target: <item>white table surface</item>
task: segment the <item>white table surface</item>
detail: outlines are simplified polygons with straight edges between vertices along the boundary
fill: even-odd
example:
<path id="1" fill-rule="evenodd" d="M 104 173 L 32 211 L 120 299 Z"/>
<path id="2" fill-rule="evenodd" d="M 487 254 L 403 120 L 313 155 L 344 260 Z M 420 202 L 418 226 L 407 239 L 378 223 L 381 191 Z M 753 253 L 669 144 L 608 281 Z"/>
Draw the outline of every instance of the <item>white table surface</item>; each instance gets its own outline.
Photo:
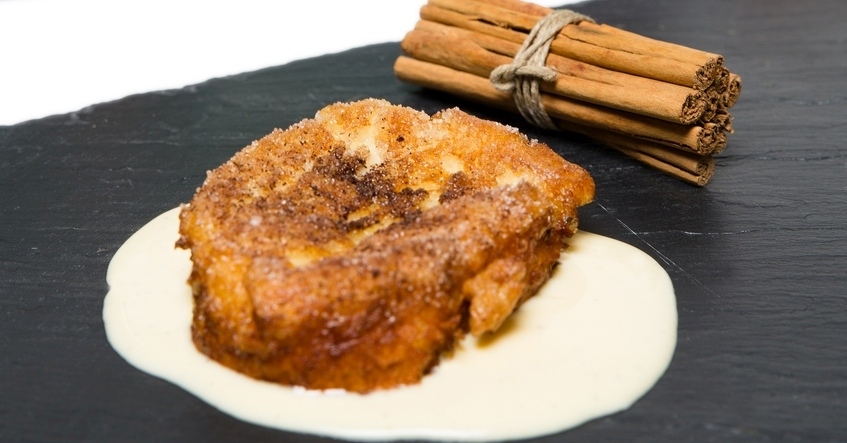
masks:
<path id="1" fill-rule="evenodd" d="M 224 1 L 170 0 L 0 0 L 0 125 L 9 125 L 46 116 L 76 111 L 90 105 L 118 99 L 132 94 L 183 87 L 210 79 L 283 64 L 294 60 L 333 53 L 370 44 L 400 40 L 414 25 L 424 0 L 305 0 L 301 1 L 239 0 Z M 576 2 L 572 0 L 536 0 L 537 5 L 556 6 Z"/>

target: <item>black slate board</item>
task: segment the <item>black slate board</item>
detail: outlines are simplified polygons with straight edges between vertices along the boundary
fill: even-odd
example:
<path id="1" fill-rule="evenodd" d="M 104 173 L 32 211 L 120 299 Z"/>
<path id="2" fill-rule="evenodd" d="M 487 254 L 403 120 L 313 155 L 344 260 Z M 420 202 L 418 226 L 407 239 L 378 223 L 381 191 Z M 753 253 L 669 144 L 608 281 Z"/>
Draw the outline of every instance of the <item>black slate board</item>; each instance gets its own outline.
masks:
<path id="1" fill-rule="evenodd" d="M 654 256 L 667 270 L 675 283 L 680 317 L 678 351 L 664 379 L 631 409 L 538 442 L 626 441 L 631 442 L 847 442 L 847 146 L 847 3 L 838 1 L 774 2 L 751 0 L 702 2 L 599 0 L 575 7 L 600 21 L 653 37 L 725 55 L 730 69 L 744 76 L 743 96 L 733 111 L 737 131 L 718 160 L 718 173 L 708 188 L 698 189 L 672 179 L 576 136 L 537 131 L 513 117 L 397 82 L 390 69 L 400 50 L 396 41 L 208 82 L 179 90 L 138 95 L 75 112 L 0 128 L 0 442 L 222 441 L 326 441 L 250 425 L 226 416 L 173 385 L 135 370 L 113 352 L 106 341 L 101 318 L 106 266 L 116 250 L 130 234 L 158 214 L 188 200 L 206 173 L 255 138 L 309 116 L 328 103 L 375 96 L 431 112 L 456 104 L 476 114 L 514 124 L 591 171 L 598 184 L 597 202 L 583 210 L 581 228 L 628 242 Z"/>

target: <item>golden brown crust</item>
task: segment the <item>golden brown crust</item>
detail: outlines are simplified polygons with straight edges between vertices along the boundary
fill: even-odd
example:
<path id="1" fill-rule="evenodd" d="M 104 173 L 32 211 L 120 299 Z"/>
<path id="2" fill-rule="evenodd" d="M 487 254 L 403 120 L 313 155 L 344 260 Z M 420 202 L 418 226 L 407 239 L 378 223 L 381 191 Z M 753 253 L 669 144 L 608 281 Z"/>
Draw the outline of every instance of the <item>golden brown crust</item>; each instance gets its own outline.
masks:
<path id="1" fill-rule="evenodd" d="M 339 388 L 360 392 L 417 382 L 466 330 L 478 335 L 497 329 L 504 319 L 547 280 L 566 238 L 576 230 L 576 207 L 593 199 L 593 182 L 584 170 L 565 161 L 544 145 L 528 140 L 512 128 L 475 118 L 453 108 L 431 116 L 375 99 L 332 105 L 285 131 L 277 130 L 244 149 L 212 173 L 181 214 L 179 245 L 192 251 L 195 306 L 192 330 L 197 348 L 219 362 L 254 377 L 317 389 Z"/>

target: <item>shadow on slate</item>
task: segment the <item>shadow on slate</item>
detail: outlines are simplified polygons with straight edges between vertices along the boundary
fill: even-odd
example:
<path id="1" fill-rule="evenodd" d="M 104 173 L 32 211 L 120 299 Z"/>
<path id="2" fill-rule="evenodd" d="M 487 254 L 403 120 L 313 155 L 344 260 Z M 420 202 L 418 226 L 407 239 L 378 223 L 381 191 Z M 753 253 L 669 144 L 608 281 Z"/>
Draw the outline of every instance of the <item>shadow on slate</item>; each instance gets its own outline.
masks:
<path id="1" fill-rule="evenodd" d="M 658 385 L 629 410 L 590 422 L 569 432 L 534 440 L 544 442 L 703 442 L 847 442 L 847 262 L 847 84 L 843 81 L 847 66 L 847 2 L 777 2 L 751 0 L 698 2 L 598 0 L 573 7 L 597 20 L 655 38 L 723 54 L 731 70 L 745 79 L 741 100 L 733 110 L 737 131 L 719 158 L 717 176 L 704 190 L 681 183 L 575 135 L 537 131 L 512 116 L 396 81 L 390 69 L 400 50 L 396 41 L 207 82 L 184 89 L 145 94 L 0 129 L 0 440 L 22 442 L 191 441 L 314 442 L 331 440 L 261 428 L 230 418 L 176 387 L 131 368 L 106 343 L 101 317 L 106 268 L 114 252 L 135 230 L 160 213 L 189 199 L 206 174 L 241 148 L 276 127 L 284 128 L 332 102 L 378 97 L 430 112 L 454 106 L 519 127 L 590 171 L 598 183 L 597 201 L 582 211 L 581 228 L 630 243 L 656 258 L 671 275 L 677 292 L 679 315 L 679 345 L 672 365 Z"/>

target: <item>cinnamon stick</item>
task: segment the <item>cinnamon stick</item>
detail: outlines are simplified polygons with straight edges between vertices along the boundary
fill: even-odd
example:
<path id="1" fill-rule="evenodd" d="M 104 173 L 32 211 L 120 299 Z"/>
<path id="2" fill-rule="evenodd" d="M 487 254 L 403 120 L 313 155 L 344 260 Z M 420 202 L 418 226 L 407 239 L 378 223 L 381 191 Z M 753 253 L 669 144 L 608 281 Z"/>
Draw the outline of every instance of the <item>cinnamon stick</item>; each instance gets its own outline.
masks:
<path id="1" fill-rule="evenodd" d="M 731 108 L 737 101 L 740 95 L 742 83 L 739 75 L 730 72 L 728 79 L 728 85 L 726 91 L 722 96 L 722 103 L 725 108 Z"/>
<path id="2" fill-rule="evenodd" d="M 704 111 L 701 115 L 698 123 L 702 124 L 710 122 L 715 118 L 720 109 L 723 109 L 723 105 L 721 104 L 722 96 L 711 89 L 707 89 L 704 93 Z"/>
<path id="3" fill-rule="evenodd" d="M 551 117 L 594 128 L 615 132 L 650 141 L 673 148 L 684 149 L 706 155 L 718 152 L 725 147 L 726 138 L 721 138 L 716 125 L 710 123 L 702 126 L 694 125 L 681 125 L 622 111 L 578 101 L 548 93 L 542 93 L 542 104 Z M 495 89 L 486 78 L 438 64 L 403 56 L 397 59 L 394 66 L 395 74 L 399 79 L 428 88 L 439 90 L 512 111 L 516 109 L 511 95 Z"/>
<path id="4" fill-rule="evenodd" d="M 709 155 L 700 155 L 688 150 L 676 148 L 627 135 L 577 123 L 578 119 L 567 118 L 554 107 L 551 114 L 562 129 L 585 134 L 647 165 L 694 185 L 703 186 L 709 181 L 714 172 L 714 162 Z M 436 89 L 507 110 L 516 111 L 515 106 L 510 94 L 496 90 L 487 80 L 475 75 L 455 70 L 436 64 L 401 56 L 395 63 L 395 73 L 403 80 L 429 88 Z M 544 100 L 546 105 L 550 105 L 550 100 Z M 437 79 L 445 79 L 442 83 Z"/>
<path id="5" fill-rule="evenodd" d="M 600 24 L 583 21 L 574 26 L 578 28 L 565 27 L 569 30 L 580 28 L 594 32 L 601 40 L 603 34 L 615 34 L 621 39 L 607 39 L 611 47 L 629 51 L 636 51 L 640 54 L 668 58 L 679 61 L 699 63 L 705 65 L 723 65 L 723 56 L 668 42 L 652 39 L 648 37 L 604 24 Z M 536 17 L 536 20 L 554 11 L 553 9 L 519 0 L 485 0 L 489 5 Z M 638 45 L 633 45 L 633 42 L 638 42 Z"/>
<path id="6" fill-rule="evenodd" d="M 552 53 L 613 70 L 681 85 L 704 89 L 714 81 L 715 69 L 721 60 L 709 58 L 703 63 L 694 63 L 661 56 L 650 50 L 650 46 L 639 39 L 630 41 L 627 37 L 588 29 L 588 25 L 578 30 L 579 25 L 572 24 L 565 27 L 553 41 L 550 49 Z M 481 32 L 522 44 L 528 30 L 537 22 L 538 16 L 507 9 L 474 0 L 431 0 L 421 10 L 421 18 L 449 25 Z"/>
<path id="7" fill-rule="evenodd" d="M 494 6 L 538 17 L 542 17 L 550 13 L 552 9 L 544 6 L 519 0 L 489 0 L 487 3 Z"/>
<path id="8" fill-rule="evenodd" d="M 682 124 L 690 124 L 700 120 L 710 103 L 706 94 L 690 88 L 597 67 L 550 53 L 546 64 L 560 73 L 555 83 L 541 85 L 544 90 L 558 95 Z M 429 21 L 420 21 L 412 31 L 406 35 L 401 44 L 405 52 L 412 57 L 446 66 L 485 77 L 496 67 L 510 62 L 520 49 L 520 45 L 473 31 L 456 28 Z M 719 96 L 715 94 L 712 99 L 716 100 Z"/>
<path id="9" fill-rule="evenodd" d="M 713 123 L 719 127 L 721 131 L 730 133 L 734 133 L 734 129 L 732 123 L 732 118 L 726 107 L 721 107 L 715 114 L 709 123 Z"/>
<path id="10" fill-rule="evenodd" d="M 669 149 L 662 145 L 606 131 L 602 131 L 564 121 L 557 122 L 561 129 L 582 134 L 600 142 L 605 146 L 610 147 L 647 165 L 692 184 L 699 186 L 705 186 L 713 176 L 715 171 L 715 163 L 713 157 L 675 149 Z"/>
<path id="11" fill-rule="evenodd" d="M 715 172 L 714 160 L 710 157 L 706 157 L 705 170 L 702 174 L 695 174 L 640 151 L 629 149 L 626 145 L 622 145 L 614 143 L 607 143 L 606 146 L 613 148 L 637 160 L 662 172 L 694 185 L 702 187 L 709 183 Z"/>
<path id="12" fill-rule="evenodd" d="M 728 134 L 733 132 L 732 118 L 728 111 L 738 100 L 742 78 L 727 69 L 720 55 L 653 39 L 607 25 L 584 20 L 563 27 L 550 43 L 550 49 L 544 64 L 555 72 L 555 80 L 539 82 L 540 96 L 536 98 L 558 128 L 584 134 L 643 163 L 698 186 L 706 185 L 714 173 L 714 156 L 726 147 Z M 420 11 L 421 19 L 401 44 L 407 56 L 400 56 L 395 63 L 395 73 L 399 79 L 428 88 L 436 89 L 514 112 L 517 108 L 511 93 L 498 91 L 488 79 L 494 68 L 514 62 L 529 32 L 552 9 L 519 0 L 430 0 Z"/>

